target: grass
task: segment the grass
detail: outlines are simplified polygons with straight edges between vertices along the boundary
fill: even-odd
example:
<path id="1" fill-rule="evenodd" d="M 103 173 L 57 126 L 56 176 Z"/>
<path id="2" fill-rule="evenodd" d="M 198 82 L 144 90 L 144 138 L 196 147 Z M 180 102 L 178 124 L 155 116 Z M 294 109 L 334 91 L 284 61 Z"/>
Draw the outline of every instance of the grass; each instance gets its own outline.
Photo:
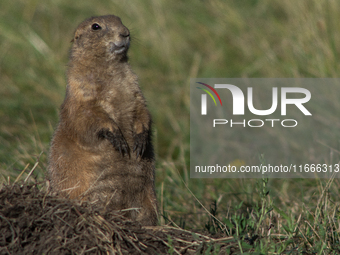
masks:
<path id="1" fill-rule="evenodd" d="M 161 224 L 171 223 L 187 229 L 204 229 L 212 234 L 223 233 L 235 236 L 229 248 L 237 253 L 256 252 L 260 254 L 299 254 L 305 251 L 311 254 L 337 254 L 339 250 L 339 179 L 324 180 L 306 179 L 268 180 L 242 179 L 189 179 L 189 79 L 197 77 L 291 77 L 339 77 L 340 3 L 336 1 L 317 0 L 285 1 L 274 0 L 254 1 L 193 1 L 107 1 L 70 1 L 2 0 L 0 11 L 0 160 L 1 182 L 13 181 L 25 167 L 29 165 L 22 178 L 31 170 L 40 154 L 39 162 L 33 174 L 36 179 L 44 180 L 49 142 L 58 119 L 58 109 L 63 100 L 65 89 L 65 73 L 72 34 L 78 23 L 92 15 L 116 14 L 122 18 L 123 23 L 131 29 L 132 43 L 130 53 L 131 65 L 139 77 L 141 86 L 154 119 L 154 139 L 157 156 L 157 173 L 156 186 L 162 217 Z M 339 108 L 338 92 L 324 90 L 331 103 L 331 107 L 324 110 L 324 118 L 330 119 L 335 128 L 340 125 L 333 113 Z M 336 140 L 328 156 L 331 161 L 332 154 L 339 155 Z M 305 151 L 304 145 L 300 144 L 296 151 Z M 212 245 L 208 245 L 207 250 L 217 249 Z"/>

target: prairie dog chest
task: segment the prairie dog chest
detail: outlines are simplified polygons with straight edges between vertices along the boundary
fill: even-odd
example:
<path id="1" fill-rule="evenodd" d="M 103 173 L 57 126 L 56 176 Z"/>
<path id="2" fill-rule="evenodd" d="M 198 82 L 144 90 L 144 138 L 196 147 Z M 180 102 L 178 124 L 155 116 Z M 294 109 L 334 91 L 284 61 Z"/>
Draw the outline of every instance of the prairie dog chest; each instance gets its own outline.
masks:
<path id="1" fill-rule="evenodd" d="M 104 97 L 100 100 L 98 102 L 101 108 L 107 113 L 110 118 L 116 121 L 120 119 L 126 119 L 133 118 L 137 105 L 135 96 L 131 93 L 126 93 L 126 91 L 120 91 L 118 90 L 113 93 L 109 93 Z"/>

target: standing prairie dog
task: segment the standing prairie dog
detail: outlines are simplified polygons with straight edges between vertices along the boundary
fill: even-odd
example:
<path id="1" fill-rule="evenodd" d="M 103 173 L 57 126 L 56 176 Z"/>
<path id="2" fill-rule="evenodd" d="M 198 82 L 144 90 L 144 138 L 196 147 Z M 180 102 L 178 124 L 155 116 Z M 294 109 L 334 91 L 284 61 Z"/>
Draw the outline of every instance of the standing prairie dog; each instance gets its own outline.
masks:
<path id="1" fill-rule="evenodd" d="M 52 190 L 64 196 L 90 201 L 100 206 L 114 210 L 123 210 L 126 217 L 139 221 L 143 225 L 157 225 L 157 204 L 154 185 L 155 173 L 153 147 L 151 141 L 151 118 L 135 74 L 128 63 L 127 53 L 130 43 L 130 32 L 122 23 L 119 17 L 111 15 L 97 17 L 91 17 L 80 24 L 75 32 L 68 66 L 66 95 L 60 111 L 60 120 L 53 137 L 50 150 L 48 172 Z"/>

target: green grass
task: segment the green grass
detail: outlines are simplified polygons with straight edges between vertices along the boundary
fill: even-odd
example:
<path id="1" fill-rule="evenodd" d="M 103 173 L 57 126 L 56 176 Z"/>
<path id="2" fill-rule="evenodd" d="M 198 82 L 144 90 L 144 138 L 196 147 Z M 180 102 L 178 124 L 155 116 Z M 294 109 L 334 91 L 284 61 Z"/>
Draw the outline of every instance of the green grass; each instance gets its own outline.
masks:
<path id="1" fill-rule="evenodd" d="M 207 78 L 224 77 L 291 77 L 338 77 L 340 45 L 340 2 L 319 0 L 283 1 L 278 0 L 248 1 L 196 1 L 155 1 L 71 1 L 1 0 L 0 8 L 0 182 L 8 182 L 9 176 L 13 181 L 26 166 L 31 169 L 41 153 L 38 166 L 33 174 L 37 180 L 43 180 L 46 170 L 49 142 L 58 119 L 58 110 L 65 94 L 65 74 L 73 31 L 82 20 L 93 15 L 115 14 L 121 17 L 124 24 L 130 28 L 132 35 L 130 62 L 134 70 L 138 74 L 141 86 L 154 120 L 154 139 L 157 157 L 157 171 L 156 186 L 161 212 L 165 217 L 161 219 L 162 225 L 169 222 L 188 229 L 204 229 L 213 233 L 223 232 L 235 236 L 235 241 L 230 243 L 230 249 L 239 252 L 256 251 L 260 254 L 300 254 L 304 250 L 314 254 L 337 254 L 339 250 L 339 181 L 305 179 L 271 180 L 267 183 L 252 179 L 189 179 L 189 79 L 197 77 Z M 324 118 L 331 118 L 335 127 L 339 127 L 339 120 L 334 119 L 334 111 L 339 109 L 338 93 L 325 90 L 325 95 L 332 103 L 331 109 L 324 109 Z M 306 150 L 301 143 L 297 151 Z M 274 225 L 268 237 L 269 224 Z M 255 244 L 249 245 L 251 239 Z"/>

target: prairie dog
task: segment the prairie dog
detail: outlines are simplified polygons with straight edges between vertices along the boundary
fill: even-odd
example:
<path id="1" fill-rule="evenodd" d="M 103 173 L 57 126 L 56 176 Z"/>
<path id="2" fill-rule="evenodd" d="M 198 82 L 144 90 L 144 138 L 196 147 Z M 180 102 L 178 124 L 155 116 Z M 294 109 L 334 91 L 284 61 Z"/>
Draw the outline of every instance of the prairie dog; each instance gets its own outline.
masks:
<path id="1" fill-rule="evenodd" d="M 138 221 L 143 225 L 157 225 L 157 204 L 154 185 L 155 174 L 153 146 L 151 140 L 151 117 L 139 86 L 137 77 L 132 71 L 128 61 L 127 52 L 130 45 L 130 32 L 122 23 L 119 17 L 111 15 L 96 17 L 91 17 L 80 24 L 75 32 L 68 66 L 66 95 L 60 110 L 59 121 L 52 140 L 50 150 L 48 172 L 52 190 L 64 196 L 90 201 L 100 206 L 114 210 L 124 210 L 125 216 Z"/>

